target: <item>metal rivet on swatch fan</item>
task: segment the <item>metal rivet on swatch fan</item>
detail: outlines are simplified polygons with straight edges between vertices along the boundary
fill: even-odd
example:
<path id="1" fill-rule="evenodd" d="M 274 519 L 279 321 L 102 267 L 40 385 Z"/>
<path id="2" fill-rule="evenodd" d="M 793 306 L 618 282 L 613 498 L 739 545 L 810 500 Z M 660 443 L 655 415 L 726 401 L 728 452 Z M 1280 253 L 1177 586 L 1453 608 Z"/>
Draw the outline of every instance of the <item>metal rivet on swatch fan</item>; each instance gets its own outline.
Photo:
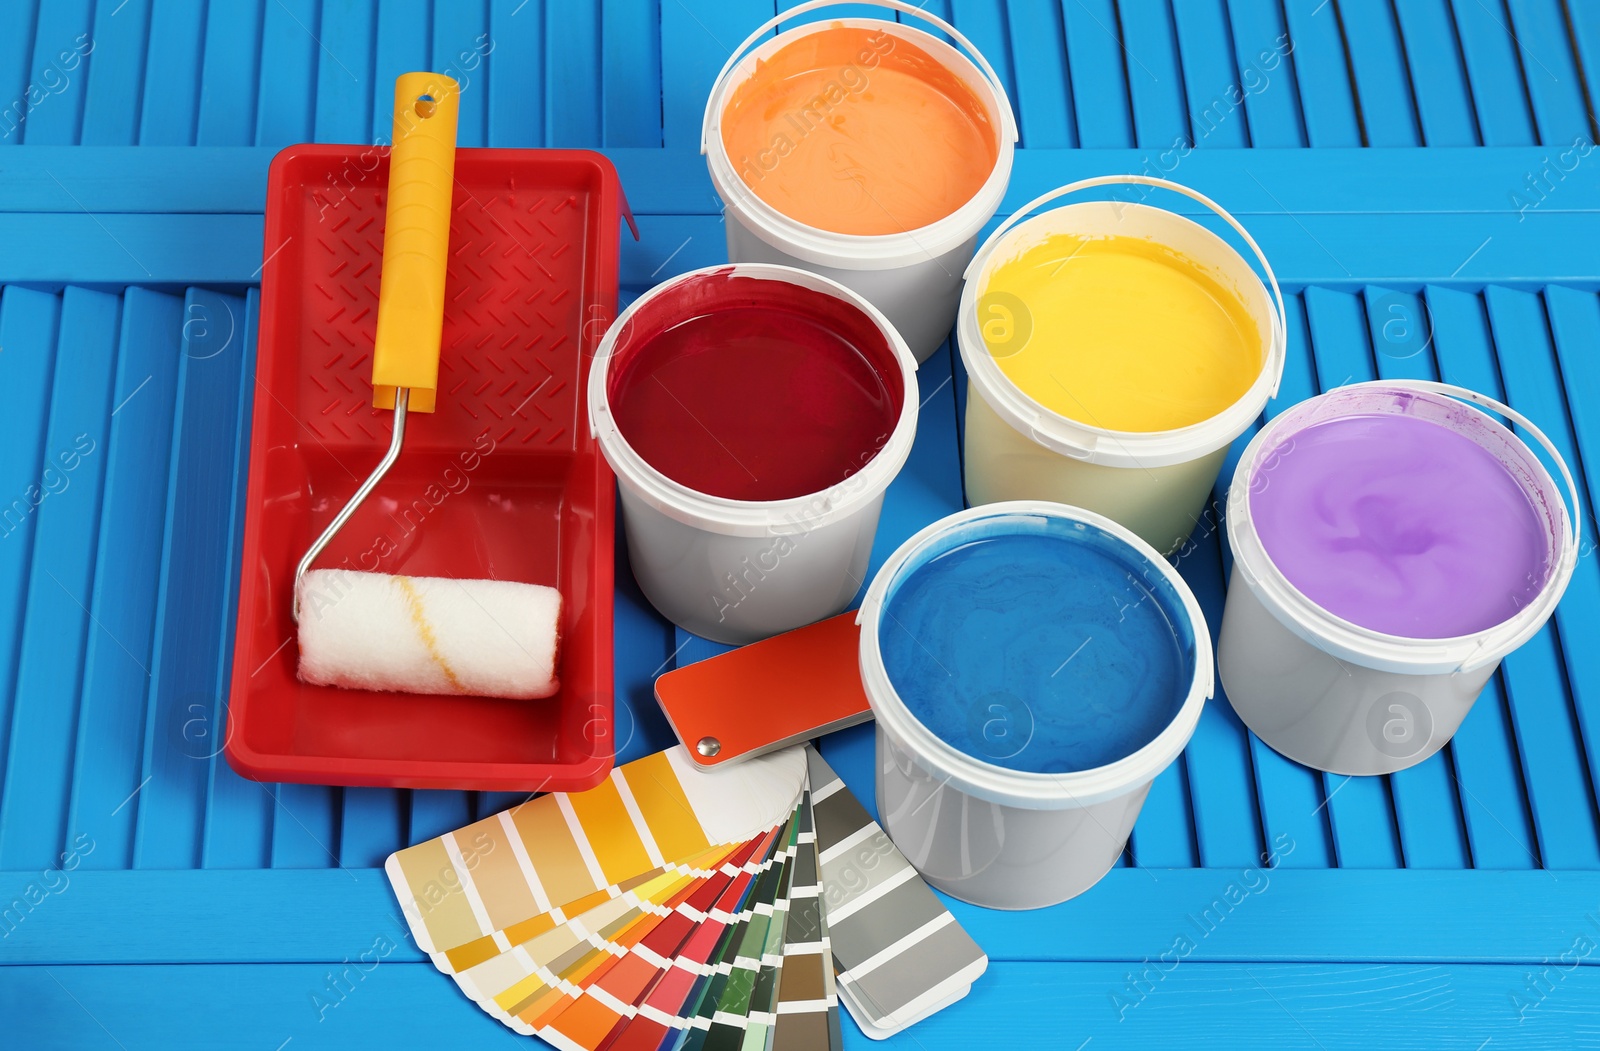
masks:
<path id="1" fill-rule="evenodd" d="M 706 736 L 697 741 L 696 750 L 702 757 L 711 758 L 717 756 L 721 749 L 721 743 L 716 737 Z"/>

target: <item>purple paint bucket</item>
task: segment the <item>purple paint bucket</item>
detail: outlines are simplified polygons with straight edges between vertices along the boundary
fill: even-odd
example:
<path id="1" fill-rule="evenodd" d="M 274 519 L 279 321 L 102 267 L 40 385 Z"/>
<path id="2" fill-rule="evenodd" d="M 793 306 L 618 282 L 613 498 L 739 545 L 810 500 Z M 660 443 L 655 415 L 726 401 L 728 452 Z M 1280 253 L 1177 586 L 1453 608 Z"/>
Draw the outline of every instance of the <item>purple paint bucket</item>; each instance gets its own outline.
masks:
<path id="1" fill-rule="evenodd" d="M 1379 774 L 1403 769 L 1429 758 L 1450 739 L 1500 660 L 1544 627 L 1570 579 L 1579 549 L 1577 492 L 1565 462 L 1538 428 L 1505 405 L 1470 390 L 1424 381 L 1380 381 L 1343 387 L 1298 404 L 1276 417 L 1245 449 L 1228 495 L 1227 525 L 1235 560 L 1218 647 L 1219 672 L 1228 698 L 1244 723 L 1273 749 L 1310 767 L 1343 774 Z M 1468 401 L 1510 419 L 1547 451 L 1571 494 L 1570 514 L 1556 482 L 1527 443 Z"/>

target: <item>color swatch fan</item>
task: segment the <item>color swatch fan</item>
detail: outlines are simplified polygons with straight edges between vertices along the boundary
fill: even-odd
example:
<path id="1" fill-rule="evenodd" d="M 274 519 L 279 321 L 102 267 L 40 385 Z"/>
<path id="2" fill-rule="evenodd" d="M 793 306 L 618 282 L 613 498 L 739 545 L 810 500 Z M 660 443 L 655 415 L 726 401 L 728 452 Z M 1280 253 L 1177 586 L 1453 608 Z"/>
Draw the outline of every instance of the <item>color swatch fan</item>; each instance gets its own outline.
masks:
<path id="1" fill-rule="evenodd" d="M 697 767 L 679 747 L 626 764 L 593 791 L 547 795 L 390 856 L 386 869 L 417 943 L 472 1001 L 513 1030 L 562 1048 L 588 1051 L 726 1051 L 753 1047 L 778 1051 L 842 1047 L 839 1004 L 847 1004 L 868 1035 L 879 1039 L 963 995 L 987 961 L 872 822 L 817 754 L 795 746 L 712 773 Z M 829 911 L 841 906 L 850 964 L 836 959 Z M 884 879 L 863 882 L 856 868 L 860 849 L 870 850 Z M 821 809 L 814 809 L 807 783 L 820 785 Z"/>

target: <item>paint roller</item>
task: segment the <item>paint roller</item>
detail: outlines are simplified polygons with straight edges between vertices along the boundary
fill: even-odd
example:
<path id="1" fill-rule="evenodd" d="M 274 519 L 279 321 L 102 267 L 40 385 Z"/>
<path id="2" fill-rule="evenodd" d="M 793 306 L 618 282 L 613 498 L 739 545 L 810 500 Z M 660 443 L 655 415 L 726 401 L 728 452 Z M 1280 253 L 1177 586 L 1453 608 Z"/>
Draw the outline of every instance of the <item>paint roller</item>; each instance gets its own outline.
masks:
<path id="1" fill-rule="evenodd" d="M 400 456 L 408 412 L 434 412 L 442 327 L 460 87 L 454 79 L 433 73 L 406 73 L 397 78 L 378 315 L 373 357 L 374 407 L 393 409 L 393 434 L 385 457 L 303 556 L 296 570 L 293 612 L 300 646 L 299 678 L 309 683 L 379 691 L 537 699 L 555 694 L 561 599 L 555 588 L 508 581 L 413 577 L 339 569 L 311 570 L 312 563 L 376 487 Z"/>

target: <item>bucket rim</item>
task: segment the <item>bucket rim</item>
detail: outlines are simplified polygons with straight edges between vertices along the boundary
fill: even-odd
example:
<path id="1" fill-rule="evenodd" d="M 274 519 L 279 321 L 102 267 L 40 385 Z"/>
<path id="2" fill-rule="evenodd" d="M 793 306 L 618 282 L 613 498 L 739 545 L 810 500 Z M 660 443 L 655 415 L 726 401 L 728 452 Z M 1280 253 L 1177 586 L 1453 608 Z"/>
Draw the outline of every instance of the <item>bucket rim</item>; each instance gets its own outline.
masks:
<path id="1" fill-rule="evenodd" d="M 861 295 L 828 278 L 787 265 L 762 263 L 723 263 L 691 270 L 660 283 L 636 299 L 615 318 L 597 347 L 590 367 L 587 398 L 590 431 L 618 479 L 649 506 L 676 521 L 719 535 L 754 537 L 806 534 L 851 516 L 880 497 L 905 464 L 913 444 L 919 413 L 917 361 L 890 321 Z M 861 310 L 884 336 L 894 362 L 900 367 L 903 394 L 899 415 L 887 440 L 861 469 L 824 490 L 773 501 L 749 501 L 706 494 L 674 480 L 649 463 L 624 437 L 610 408 L 607 379 L 618 342 L 634 316 L 649 303 L 689 280 L 722 274 L 790 284 L 831 295 Z"/>
<path id="2" fill-rule="evenodd" d="M 1022 219 L 1024 207 L 979 249 L 967 270 L 955 327 L 957 345 L 974 390 L 1013 429 L 1040 446 L 1070 458 L 1094 464 L 1127 468 L 1158 468 L 1195 460 L 1231 443 L 1259 417 L 1268 400 L 1277 394 L 1286 358 L 1286 330 L 1282 298 L 1274 275 L 1258 247 L 1256 256 L 1266 270 L 1267 280 L 1238 290 L 1253 314 L 1264 303 L 1268 318 L 1268 335 L 1259 370 L 1250 386 L 1236 400 L 1212 416 L 1178 428 L 1159 431 L 1121 431 L 1085 423 L 1052 410 L 1023 391 L 1002 369 L 989 351 L 979 328 L 977 301 L 1001 250 L 1075 215 L 1118 210 L 1136 213 L 1208 240 L 1213 248 L 1233 256 L 1248 270 L 1247 258 L 1215 232 L 1176 211 L 1137 202 L 1079 201 Z M 1083 181 L 1097 185 L 1120 183 L 1121 179 Z"/>
<path id="3" fill-rule="evenodd" d="M 703 120 L 701 146 L 716 194 L 759 239 L 806 263 L 846 270 L 890 269 L 936 259 L 973 239 L 998 209 L 1009 182 L 1019 129 L 1003 82 L 975 46 L 945 21 L 899 0 L 864 0 L 870 4 L 909 13 L 941 28 L 963 47 L 966 53 L 919 27 L 880 17 L 850 17 L 812 22 L 783 29 L 763 42 L 759 38 L 768 31 L 806 11 L 836 6 L 835 0 L 819 0 L 788 9 L 756 30 L 729 57 L 710 90 Z M 730 95 L 760 60 L 800 37 L 838 27 L 881 28 L 924 49 L 976 90 L 988 93 L 994 112 L 997 153 L 992 171 L 973 195 L 950 213 L 922 227 L 896 233 L 866 235 L 841 233 L 805 224 L 786 215 L 753 193 L 736 171 L 721 134 L 723 112 Z"/>
<path id="4" fill-rule="evenodd" d="M 1532 421 L 1500 401 L 1468 388 L 1427 380 L 1381 379 L 1342 385 L 1300 402 L 1275 417 L 1252 439 L 1239 459 L 1227 493 L 1226 519 L 1235 572 L 1276 619 L 1305 642 L 1337 658 L 1375 670 L 1409 674 L 1447 674 L 1472 672 L 1497 663 L 1537 633 L 1551 617 L 1571 578 L 1581 547 L 1581 506 L 1577 485 L 1560 451 Z M 1497 433 L 1511 447 L 1526 451 L 1526 463 L 1555 494 L 1553 531 L 1564 543 L 1550 558 L 1550 571 L 1535 601 L 1512 616 L 1478 632 L 1432 640 L 1400 636 L 1365 627 L 1329 612 L 1291 583 L 1268 553 L 1256 529 L 1250 507 L 1250 478 L 1265 453 L 1305 426 L 1301 419 L 1314 407 L 1369 391 L 1404 393 L 1477 416 L 1479 424 Z M 1525 440 L 1490 414 L 1501 415 L 1518 425 L 1542 447 L 1558 469 L 1571 510 L 1562 498 L 1561 486 Z"/>
<path id="5" fill-rule="evenodd" d="M 1205 703 L 1216 691 L 1213 646 L 1207 622 L 1194 594 L 1173 565 L 1131 531 L 1103 515 L 1074 506 L 1039 500 L 1016 500 L 982 505 L 954 513 L 930 524 L 901 544 L 874 576 L 858 611 L 860 673 L 880 732 L 892 733 L 925 767 L 965 793 L 997 804 L 1032 810 L 1081 809 L 1124 795 L 1152 781 L 1180 755 L 1193 735 Z M 1187 692 L 1172 720 L 1156 736 L 1127 756 L 1096 768 L 1064 773 L 1044 773 L 1007 769 L 964 752 L 944 741 L 912 714 L 888 677 L 878 638 L 878 629 L 891 586 L 909 560 L 947 534 L 976 521 L 1005 517 L 1022 521 L 1049 518 L 1091 526 L 1126 545 L 1165 578 L 1189 622 L 1194 640 L 1194 672 Z"/>

